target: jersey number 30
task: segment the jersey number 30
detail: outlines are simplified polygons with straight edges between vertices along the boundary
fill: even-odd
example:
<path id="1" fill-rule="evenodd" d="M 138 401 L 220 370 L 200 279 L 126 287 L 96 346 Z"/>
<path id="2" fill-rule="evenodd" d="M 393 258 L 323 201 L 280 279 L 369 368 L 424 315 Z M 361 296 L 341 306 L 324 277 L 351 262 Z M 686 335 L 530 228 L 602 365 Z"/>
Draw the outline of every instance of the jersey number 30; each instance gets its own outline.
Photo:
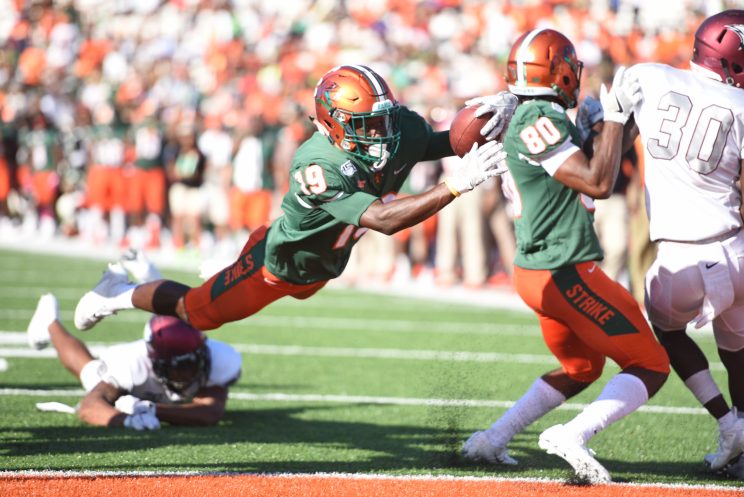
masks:
<path id="1" fill-rule="evenodd" d="M 692 100 L 688 96 L 671 91 L 661 97 L 657 109 L 663 112 L 655 134 L 648 140 L 647 145 L 650 155 L 656 159 L 669 160 L 678 155 L 684 132 L 693 133 L 685 154 L 685 160 L 691 169 L 700 174 L 709 174 L 717 168 L 723 154 L 727 135 L 734 121 L 732 110 L 715 105 L 710 105 L 701 111 L 696 123 L 692 126 L 686 126 L 693 107 Z"/>

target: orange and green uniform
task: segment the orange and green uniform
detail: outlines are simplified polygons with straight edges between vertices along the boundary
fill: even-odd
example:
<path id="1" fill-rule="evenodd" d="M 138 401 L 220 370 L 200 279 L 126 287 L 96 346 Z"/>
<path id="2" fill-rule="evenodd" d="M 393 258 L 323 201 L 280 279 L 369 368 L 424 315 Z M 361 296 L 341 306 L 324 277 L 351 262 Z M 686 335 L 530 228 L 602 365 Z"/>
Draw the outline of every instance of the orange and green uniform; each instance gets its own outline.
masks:
<path id="1" fill-rule="evenodd" d="M 515 112 L 504 141 L 510 175 L 506 182 L 515 206 L 515 232 L 517 240 L 514 279 L 517 292 L 538 316 L 546 344 L 559 360 L 565 372 L 577 381 L 591 382 L 601 375 L 606 356 L 612 358 L 621 368 L 638 367 L 661 372 L 669 372 L 668 358 L 654 336 L 635 301 L 625 288 L 605 275 L 596 263 L 604 257 L 593 226 L 593 204 L 591 199 L 554 179 L 543 163 L 561 153 L 570 155 L 574 145 L 578 151 L 580 141 L 577 129 L 559 104 L 537 99 L 522 103 Z"/>
<path id="2" fill-rule="evenodd" d="M 437 152 L 451 149 L 441 146 L 441 141 L 448 141 L 448 133 L 435 133 L 420 115 L 401 107 L 400 119 L 401 139 L 400 146 L 381 171 L 375 173 L 366 164 L 334 146 L 321 133 L 316 133 L 297 150 L 290 169 L 290 187 L 282 202 L 283 215 L 267 227 L 256 230 L 250 237 L 237 261 L 215 275 L 200 287 L 189 290 L 185 297 L 186 310 L 191 324 L 202 330 L 217 328 L 221 324 L 250 316 L 275 300 L 287 295 L 297 298 L 307 298 L 324 286 L 327 281 L 340 275 L 346 266 L 353 246 L 368 229 L 359 226 L 361 216 L 373 202 L 398 192 L 416 162 L 436 158 Z"/>

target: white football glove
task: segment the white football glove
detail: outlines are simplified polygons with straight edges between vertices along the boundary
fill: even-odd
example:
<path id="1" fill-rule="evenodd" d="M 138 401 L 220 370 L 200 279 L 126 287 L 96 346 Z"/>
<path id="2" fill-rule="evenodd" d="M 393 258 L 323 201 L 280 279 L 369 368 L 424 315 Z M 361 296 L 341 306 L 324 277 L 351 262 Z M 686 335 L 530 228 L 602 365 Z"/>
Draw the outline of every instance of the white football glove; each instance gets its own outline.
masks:
<path id="1" fill-rule="evenodd" d="M 612 88 L 608 91 L 603 83 L 600 88 L 600 101 L 604 111 L 604 120 L 625 124 L 629 118 L 636 104 L 640 102 L 642 98 L 641 88 L 638 79 L 630 73 L 626 71 L 626 67 L 620 66 L 615 74 L 613 81 Z"/>
<path id="2" fill-rule="evenodd" d="M 576 119 L 576 125 L 578 129 L 582 143 L 588 138 L 594 125 L 604 120 L 604 112 L 600 101 L 590 96 L 586 96 L 578 108 Z"/>
<path id="3" fill-rule="evenodd" d="M 143 413 L 150 413 L 154 415 L 156 411 L 156 407 L 154 403 L 147 400 L 143 400 L 131 395 L 125 395 L 118 398 L 113 406 L 118 410 L 128 415 Z"/>
<path id="4" fill-rule="evenodd" d="M 496 141 L 490 141 L 479 147 L 475 142 L 471 149 L 459 162 L 452 173 L 446 177 L 445 182 L 453 193 L 457 192 L 456 196 L 471 190 L 486 180 L 504 173 L 508 170 L 506 163 L 506 153 L 503 149 L 503 144 Z"/>
<path id="5" fill-rule="evenodd" d="M 481 129 L 480 134 L 489 140 L 493 140 L 503 132 L 507 127 L 518 104 L 518 98 L 514 95 L 506 91 L 503 91 L 498 94 L 473 98 L 466 101 L 465 105 L 469 107 L 478 107 L 474 114 L 477 118 L 488 113 L 493 113 L 492 117 Z"/>
<path id="6" fill-rule="evenodd" d="M 136 413 L 126 417 L 124 421 L 124 427 L 138 431 L 147 430 L 155 430 L 161 427 L 159 419 L 154 414 L 144 413 Z"/>

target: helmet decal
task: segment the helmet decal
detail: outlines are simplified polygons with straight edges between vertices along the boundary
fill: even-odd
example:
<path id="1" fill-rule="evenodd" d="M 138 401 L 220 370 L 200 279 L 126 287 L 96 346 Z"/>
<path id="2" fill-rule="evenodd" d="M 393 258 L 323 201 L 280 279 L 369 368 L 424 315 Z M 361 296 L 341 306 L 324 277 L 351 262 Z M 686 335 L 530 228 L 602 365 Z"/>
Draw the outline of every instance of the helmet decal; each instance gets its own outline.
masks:
<path id="1" fill-rule="evenodd" d="M 516 84 L 522 86 L 527 86 L 527 73 L 525 63 L 526 59 L 531 55 L 528 51 L 530 45 L 537 35 L 544 31 L 544 29 L 537 29 L 530 32 L 522 42 L 518 50 L 516 58 L 517 66 L 517 79 Z"/>

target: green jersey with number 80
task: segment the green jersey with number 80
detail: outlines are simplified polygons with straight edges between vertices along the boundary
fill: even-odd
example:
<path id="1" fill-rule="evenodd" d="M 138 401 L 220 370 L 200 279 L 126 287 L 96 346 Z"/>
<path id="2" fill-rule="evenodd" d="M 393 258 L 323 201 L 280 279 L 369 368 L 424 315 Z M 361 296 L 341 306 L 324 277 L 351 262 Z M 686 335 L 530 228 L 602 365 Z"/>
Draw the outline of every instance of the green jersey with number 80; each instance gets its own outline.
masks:
<path id="1" fill-rule="evenodd" d="M 513 201 L 517 249 L 514 265 L 527 269 L 553 269 L 586 261 L 603 259 L 603 254 L 593 227 L 593 204 L 592 199 L 564 185 L 552 177 L 559 165 L 579 148 L 580 141 L 578 131 L 561 106 L 550 101 L 535 99 L 521 103 L 514 114 L 504 140 L 510 174 L 504 175 L 504 192 Z"/>
<path id="2" fill-rule="evenodd" d="M 397 151 L 380 171 L 375 172 L 359 160 L 333 146 L 325 136 L 317 132 L 299 148 L 294 157 L 290 171 L 289 189 L 282 203 L 283 215 L 271 224 L 267 237 L 265 265 L 270 272 L 284 281 L 299 284 L 307 284 L 334 278 L 340 275 L 347 263 L 353 246 L 368 229 L 359 226 L 360 217 L 372 203 L 378 199 L 389 200 L 398 192 L 415 164 L 423 159 L 433 133 L 430 125 L 419 115 L 401 106 L 400 119 L 401 140 Z"/>

